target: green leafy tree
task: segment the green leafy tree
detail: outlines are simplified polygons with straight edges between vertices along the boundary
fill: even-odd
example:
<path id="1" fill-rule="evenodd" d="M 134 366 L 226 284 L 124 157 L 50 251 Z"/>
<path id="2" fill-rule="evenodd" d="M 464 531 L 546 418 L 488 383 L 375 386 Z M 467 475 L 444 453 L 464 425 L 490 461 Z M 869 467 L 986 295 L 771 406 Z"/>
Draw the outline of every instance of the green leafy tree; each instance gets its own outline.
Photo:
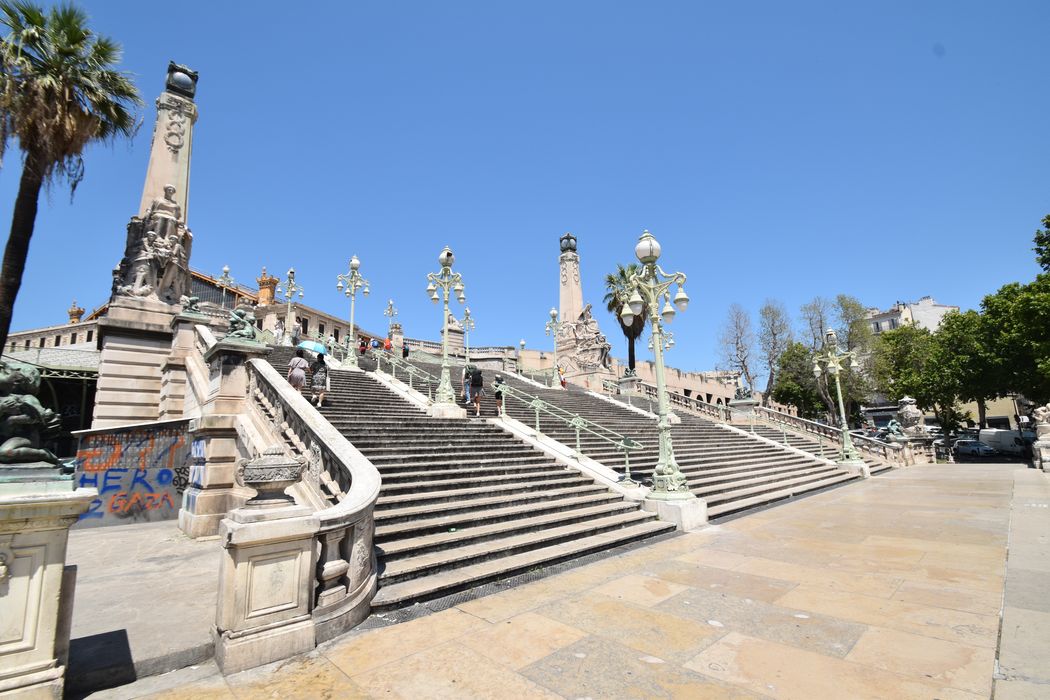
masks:
<path id="1" fill-rule="evenodd" d="M 891 400 L 896 401 L 907 395 L 915 399 L 920 409 L 933 412 L 946 434 L 955 432 L 967 415 L 959 410 L 958 403 L 962 392 L 963 360 L 950 344 L 950 336 L 940 337 L 926 329 L 906 325 L 879 335 L 873 355 L 873 375 L 877 388 Z"/>
<path id="2" fill-rule="evenodd" d="M 989 350 L 998 360 L 1000 369 L 998 373 L 999 394 L 1018 393 L 1038 403 L 1050 402 L 1050 274 L 1042 274 L 1029 284 L 1011 283 L 1000 288 L 996 293 L 986 296 L 981 304 Z"/>
<path id="3" fill-rule="evenodd" d="M 760 320 L 759 343 L 762 364 L 767 371 L 766 384 L 762 397 L 762 406 L 768 406 L 775 384 L 779 360 L 793 340 L 790 321 L 786 309 L 778 300 L 767 299 L 759 311 Z"/>
<path id="4" fill-rule="evenodd" d="M 939 347 L 951 352 L 959 384 L 960 399 L 965 402 L 974 401 L 978 409 L 978 423 L 981 428 L 986 428 L 987 401 L 1005 393 L 1002 372 L 1002 365 L 992 345 L 992 340 L 986 317 L 973 310 L 962 313 L 954 312 L 945 316 L 934 336 Z"/>
<path id="5" fill-rule="evenodd" d="M 868 400 L 875 390 L 871 378 L 871 354 L 874 336 L 870 323 L 866 316 L 867 308 L 856 298 L 848 295 L 840 294 L 836 298 L 833 306 L 838 338 L 847 351 L 855 351 L 859 367 L 840 374 L 840 379 L 847 416 L 853 416 L 853 423 L 859 415 L 859 407 Z M 834 389 L 828 384 L 827 389 L 828 396 L 832 396 Z M 824 379 L 825 384 L 829 379 L 826 375 Z M 831 413 L 836 413 L 834 405 Z"/>
<path id="6" fill-rule="evenodd" d="M 825 412 L 825 404 L 818 390 L 817 382 L 812 371 L 814 352 L 807 344 L 800 342 L 789 342 L 778 360 L 771 397 L 775 402 L 795 407 L 802 417 L 813 419 L 822 416 Z"/>
<path id="7" fill-rule="evenodd" d="M 16 139 L 22 154 L 22 172 L 0 273 L 0 348 L 5 345 L 37 215 L 39 194 L 43 186 L 63 177 L 74 191 L 84 175 L 83 150 L 93 141 L 108 142 L 133 135 L 137 126 L 135 108 L 142 104 L 137 89 L 125 73 L 114 70 L 121 54 L 119 44 L 88 29 L 86 13 L 70 5 L 56 6 L 47 11 L 29 2 L 6 0 L 0 1 L 0 23 L 9 31 L 0 42 L 0 158 L 12 138 Z"/>
<path id="8" fill-rule="evenodd" d="M 1038 265 L 1046 272 L 1050 272 L 1050 213 L 1042 219 L 1042 224 L 1043 228 L 1036 230 L 1034 237 L 1034 250 L 1036 254 Z"/>
<path id="9" fill-rule="evenodd" d="M 614 315 L 628 343 L 628 368 L 634 373 L 636 363 L 635 342 L 643 334 L 648 318 L 648 309 L 643 309 L 642 313 L 635 316 L 632 324 L 626 326 L 620 316 L 620 311 L 630 296 L 630 290 L 629 281 L 632 275 L 641 272 L 639 264 L 632 263 L 626 266 L 618 265 L 615 273 L 607 274 L 605 280 L 606 293 L 603 300 L 608 311 Z"/>

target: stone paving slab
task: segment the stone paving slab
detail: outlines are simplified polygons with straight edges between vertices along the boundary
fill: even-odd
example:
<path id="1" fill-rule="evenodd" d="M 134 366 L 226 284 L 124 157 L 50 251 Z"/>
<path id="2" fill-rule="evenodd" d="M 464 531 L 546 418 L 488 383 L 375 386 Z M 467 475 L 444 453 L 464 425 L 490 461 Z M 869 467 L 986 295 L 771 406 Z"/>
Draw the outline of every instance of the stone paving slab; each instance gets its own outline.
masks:
<path id="1" fill-rule="evenodd" d="M 214 655 L 210 631 L 215 618 L 221 548 L 218 538 L 193 541 L 182 534 L 174 520 L 71 531 L 66 562 L 78 566 L 67 685 L 68 692 L 85 691 L 201 663 Z"/>
<path id="2" fill-rule="evenodd" d="M 265 697 L 502 698 L 932 698 L 970 700 L 989 697 L 996 681 L 996 699 L 1048 697 L 1050 614 L 1036 588 L 1050 554 L 1047 549 L 1047 476 L 1017 465 L 925 465 L 906 469 L 650 545 L 397 625 L 354 631 L 303 656 L 223 678 L 212 665 L 147 679 L 97 696 L 129 698 Z M 1005 589 L 1006 617 L 1000 618 Z"/>

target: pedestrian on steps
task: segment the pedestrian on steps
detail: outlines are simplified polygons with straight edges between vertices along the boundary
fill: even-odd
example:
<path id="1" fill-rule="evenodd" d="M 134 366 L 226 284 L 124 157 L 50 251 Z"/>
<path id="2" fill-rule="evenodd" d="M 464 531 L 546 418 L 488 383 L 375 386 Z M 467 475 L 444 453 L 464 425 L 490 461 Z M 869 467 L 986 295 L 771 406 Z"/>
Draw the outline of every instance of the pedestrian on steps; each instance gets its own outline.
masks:
<path id="1" fill-rule="evenodd" d="M 483 377 L 481 367 L 474 367 L 470 377 L 471 395 L 475 406 L 476 416 L 480 416 L 480 404 L 483 393 Z"/>
<path id="2" fill-rule="evenodd" d="M 473 365 L 465 364 L 461 372 L 461 384 L 463 391 L 463 397 L 464 403 L 469 404 L 471 403 L 470 381 L 472 375 Z"/>
<path id="3" fill-rule="evenodd" d="M 409 347 L 406 342 L 404 342 L 402 348 L 402 356 L 405 360 L 409 357 L 409 351 L 410 353 Z"/>
<path id="4" fill-rule="evenodd" d="M 497 415 L 503 415 L 503 392 L 505 385 L 504 381 L 501 375 L 496 375 L 493 385 L 494 397 L 497 409 Z"/>
<path id="5" fill-rule="evenodd" d="M 289 362 L 288 367 L 287 379 L 292 388 L 299 390 L 304 386 L 306 378 L 306 371 L 309 366 L 308 362 L 304 359 L 304 352 L 302 348 L 296 348 L 295 355 Z"/>
<path id="6" fill-rule="evenodd" d="M 310 368 L 312 375 L 312 393 L 311 402 L 319 408 L 324 405 L 325 395 L 329 388 L 328 382 L 329 380 L 328 369 L 324 355 L 319 354 Z"/>
<path id="7" fill-rule="evenodd" d="M 391 352 L 392 350 L 392 341 L 390 338 L 386 338 L 384 342 L 384 351 L 387 352 Z"/>

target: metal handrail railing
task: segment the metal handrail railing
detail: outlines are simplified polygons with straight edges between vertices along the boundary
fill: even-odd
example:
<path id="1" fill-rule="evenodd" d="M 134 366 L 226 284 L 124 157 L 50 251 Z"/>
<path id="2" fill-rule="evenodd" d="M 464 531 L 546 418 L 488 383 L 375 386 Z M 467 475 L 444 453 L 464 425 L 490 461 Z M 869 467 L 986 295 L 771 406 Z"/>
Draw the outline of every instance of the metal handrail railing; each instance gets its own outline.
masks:
<path id="1" fill-rule="evenodd" d="M 766 407 L 756 407 L 756 412 L 765 417 L 767 421 L 780 424 L 801 432 L 813 434 L 827 439 L 837 443 L 842 441 L 842 429 L 838 427 L 824 424 L 788 414 L 782 413 Z M 884 442 L 868 437 L 851 434 L 851 439 L 856 447 L 874 456 L 896 463 L 904 461 L 903 446 Z"/>
<path id="2" fill-rule="evenodd" d="M 506 417 L 506 401 L 511 398 L 534 410 L 536 432 L 543 435 L 540 418 L 542 413 L 562 422 L 574 430 L 577 456 L 582 456 L 581 434 L 587 433 L 608 443 L 624 453 L 625 469 L 624 482 L 631 482 L 630 465 L 630 451 L 641 448 L 641 444 L 634 440 L 579 415 L 557 406 L 506 383 L 493 386 L 493 391 L 501 394 L 503 399 L 500 409 L 500 415 Z"/>
<path id="3" fill-rule="evenodd" d="M 384 361 L 389 369 L 388 373 L 393 378 L 408 384 L 409 388 L 426 394 L 429 400 L 433 402 L 437 387 L 440 381 L 438 377 L 431 373 L 416 366 L 394 353 L 374 349 L 369 352 L 376 362 L 376 366 L 381 372 Z M 398 369 L 402 372 L 402 377 L 397 376 Z M 404 380 L 407 375 L 407 382 Z"/>

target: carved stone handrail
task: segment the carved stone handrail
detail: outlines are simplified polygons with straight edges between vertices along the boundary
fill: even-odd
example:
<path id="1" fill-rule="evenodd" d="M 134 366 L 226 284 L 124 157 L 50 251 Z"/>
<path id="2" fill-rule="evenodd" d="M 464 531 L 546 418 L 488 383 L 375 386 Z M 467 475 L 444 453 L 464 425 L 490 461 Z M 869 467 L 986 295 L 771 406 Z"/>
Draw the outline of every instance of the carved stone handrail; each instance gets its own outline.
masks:
<path id="1" fill-rule="evenodd" d="M 332 638 L 354 626 L 366 617 L 377 587 L 377 565 L 373 546 L 374 530 L 373 512 L 382 482 L 378 470 L 265 360 L 252 358 L 249 362 L 248 411 L 255 413 L 256 425 L 269 426 L 270 438 L 308 461 L 298 493 L 311 502 L 321 523 L 318 535 L 315 595 L 311 612 L 318 642 Z"/>
<path id="2" fill-rule="evenodd" d="M 673 407 L 687 410 L 693 413 L 724 422 L 730 422 L 732 418 L 732 409 L 726 406 L 713 404 L 694 398 L 668 391 L 667 393 L 668 401 Z M 639 382 L 640 389 L 644 397 L 652 401 L 658 401 L 658 391 L 656 386 L 643 382 Z"/>

